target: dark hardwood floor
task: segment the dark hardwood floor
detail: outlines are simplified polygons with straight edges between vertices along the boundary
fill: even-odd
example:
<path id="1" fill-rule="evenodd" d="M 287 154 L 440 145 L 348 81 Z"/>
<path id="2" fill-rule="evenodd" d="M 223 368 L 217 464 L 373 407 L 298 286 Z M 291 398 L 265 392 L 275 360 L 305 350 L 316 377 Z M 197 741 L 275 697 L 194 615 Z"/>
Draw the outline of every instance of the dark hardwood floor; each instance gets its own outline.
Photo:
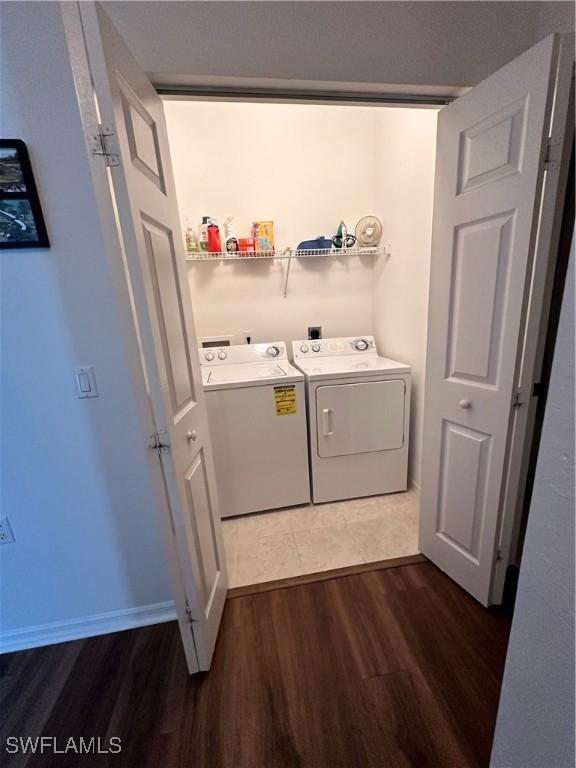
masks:
<path id="1" fill-rule="evenodd" d="M 128 768 L 410 768 L 460 768 L 488 765 L 510 622 L 506 611 L 485 610 L 429 563 L 357 574 L 228 600 L 211 672 L 188 678 L 175 622 L 1 657 L 2 687 L 0 702 L 1 766 L 104 766 Z M 53 735 L 63 742 L 71 736 L 120 736 L 123 748 L 121 754 L 93 756 L 10 756 L 5 753 L 6 736 Z"/>

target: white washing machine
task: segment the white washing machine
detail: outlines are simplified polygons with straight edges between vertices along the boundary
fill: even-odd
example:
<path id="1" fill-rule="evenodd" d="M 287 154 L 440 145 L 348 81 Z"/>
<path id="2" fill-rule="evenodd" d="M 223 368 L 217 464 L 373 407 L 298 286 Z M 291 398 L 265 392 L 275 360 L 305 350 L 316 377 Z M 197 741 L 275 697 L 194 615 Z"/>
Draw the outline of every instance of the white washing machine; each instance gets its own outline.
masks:
<path id="1" fill-rule="evenodd" d="M 314 503 L 402 491 L 407 489 L 407 479 L 411 378 L 411 366 L 379 356 L 372 336 L 292 341 L 293 362 L 305 374 L 307 385 L 307 400 L 312 489 Z"/>
<path id="2" fill-rule="evenodd" d="M 200 349 L 200 358 L 218 483 L 221 517 L 227 517 L 310 502 L 310 488 L 306 421 L 304 376 L 288 362 L 286 346 L 283 342 Z"/>

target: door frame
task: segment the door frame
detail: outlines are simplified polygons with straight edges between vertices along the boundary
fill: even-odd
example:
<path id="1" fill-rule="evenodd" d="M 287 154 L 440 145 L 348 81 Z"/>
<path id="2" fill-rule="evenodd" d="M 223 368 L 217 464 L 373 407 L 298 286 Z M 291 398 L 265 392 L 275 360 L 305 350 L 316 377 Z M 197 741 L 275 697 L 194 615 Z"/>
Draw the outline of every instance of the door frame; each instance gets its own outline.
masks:
<path id="1" fill-rule="evenodd" d="M 150 361 L 145 361 L 143 347 L 133 293 L 132 282 L 124 244 L 124 237 L 117 214 L 114 189 L 109 168 L 103 158 L 94 158 L 93 140 L 100 133 L 100 121 L 94 91 L 90 66 L 87 56 L 81 12 L 78 3 L 61 2 L 60 7 L 79 108 L 79 117 L 82 125 L 97 211 L 104 243 L 103 255 L 111 275 L 120 319 L 121 331 L 127 355 L 127 363 L 143 441 L 155 435 L 161 426 L 156 421 L 148 386 L 146 368 Z M 165 545 L 174 601 L 181 634 L 187 633 L 194 639 L 191 625 L 187 619 L 187 599 L 180 569 L 173 521 L 160 457 L 156 450 L 151 450 L 148 468 Z M 188 670 L 192 674 L 201 670 L 194 643 L 183 643 Z"/>
<path id="2" fill-rule="evenodd" d="M 527 281 L 519 351 L 516 368 L 515 402 L 509 431 L 496 557 L 494 566 L 490 596 L 493 603 L 501 603 L 507 570 L 514 561 L 524 513 L 524 502 L 532 449 L 535 440 L 540 438 L 535 434 L 535 419 L 540 392 L 535 389 L 542 383 L 544 350 L 548 334 L 548 325 L 564 211 L 574 135 L 574 34 L 562 35 L 556 71 L 556 92 L 551 115 L 548 146 L 542 159 L 547 171 L 540 196 L 540 218 L 535 236 L 534 254 L 530 272 L 531 279 Z"/>

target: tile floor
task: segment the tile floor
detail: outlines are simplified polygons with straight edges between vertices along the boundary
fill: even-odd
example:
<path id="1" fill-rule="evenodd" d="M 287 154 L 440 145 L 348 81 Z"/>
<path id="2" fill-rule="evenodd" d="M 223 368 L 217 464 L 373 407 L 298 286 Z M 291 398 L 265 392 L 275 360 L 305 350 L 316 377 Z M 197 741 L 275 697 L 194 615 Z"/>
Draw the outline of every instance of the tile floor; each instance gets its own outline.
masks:
<path id="1" fill-rule="evenodd" d="M 419 501 L 416 493 L 411 490 L 404 493 L 299 507 L 223 520 L 224 539 L 231 588 L 272 580 L 414 554 L 418 554 L 418 523 Z"/>

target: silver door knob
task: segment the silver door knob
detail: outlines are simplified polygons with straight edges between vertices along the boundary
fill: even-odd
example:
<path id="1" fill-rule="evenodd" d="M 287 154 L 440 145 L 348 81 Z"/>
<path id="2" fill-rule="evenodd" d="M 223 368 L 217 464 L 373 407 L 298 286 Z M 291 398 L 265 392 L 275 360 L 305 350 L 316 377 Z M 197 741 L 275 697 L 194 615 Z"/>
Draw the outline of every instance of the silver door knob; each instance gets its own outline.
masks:
<path id="1" fill-rule="evenodd" d="M 469 409 L 471 406 L 471 401 L 467 399 L 463 399 L 459 401 L 459 403 L 460 407 L 464 409 Z"/>
<path id="2" fill-rule="evenodd" d="M 194 430 L 188 431 L 187 434 L 187 439 L 190 441 L 195 441 L 197 438 L 197 432 L 194 428 Z"/>

